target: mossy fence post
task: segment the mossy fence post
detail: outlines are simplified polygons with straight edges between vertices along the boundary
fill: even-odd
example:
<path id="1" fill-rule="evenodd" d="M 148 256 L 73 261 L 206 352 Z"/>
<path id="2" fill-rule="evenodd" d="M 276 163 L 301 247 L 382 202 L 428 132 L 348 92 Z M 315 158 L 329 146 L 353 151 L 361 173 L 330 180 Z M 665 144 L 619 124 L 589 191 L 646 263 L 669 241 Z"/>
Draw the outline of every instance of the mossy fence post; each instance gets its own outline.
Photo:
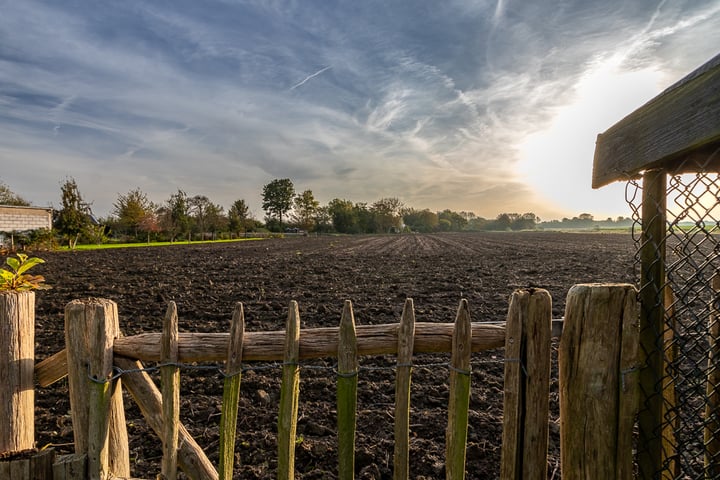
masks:
<path id="1" fill-rule="evenodd" d="M 561 477 L 566 480 L 594 478 L 612 480 L 628 480 L 633 478 L 633 451 L 632 447 L 633 427 L 637 413 L 639 389 L 639 359 L 640 336 L 637 291 L 632 285 L 614 284 L 573 285 L 567 296 L 564 326 L 559 349 L 559 374 Z"/>

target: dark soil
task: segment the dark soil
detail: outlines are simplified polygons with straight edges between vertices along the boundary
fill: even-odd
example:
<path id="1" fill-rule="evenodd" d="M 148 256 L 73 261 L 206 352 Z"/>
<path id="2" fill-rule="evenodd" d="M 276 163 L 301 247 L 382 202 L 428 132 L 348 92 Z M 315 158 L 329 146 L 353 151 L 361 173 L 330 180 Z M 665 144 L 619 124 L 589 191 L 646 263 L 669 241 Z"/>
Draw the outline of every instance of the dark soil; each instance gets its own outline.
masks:
<path id="1" fill-rule="evenodd" d="M 64 348 L 63 311 L 68 301 L 92 296 L 117 301 L 123 335 L 161 331 L 162 318 L 170 300 L 177 302 L 181 332 L 226 332 L 235 302 L 243 302 L 247 331 L 284 330 L 289 300 L 299 301 L 302 328 L 338 325 L 345 298 L 352 300 L 357 324 L 398 323 L 406 297 L 414 298 L 417 322 L 453 322 L 460 298 L 467 298 L 473 322 L 504 322 L 510 294 L 519 287 L 547 288 L 553 298 L 553 317 L 562 318 L 566 293 L 573 284 L 593 282 L 635 282 L 634 247 L 629 234 L 505 233 L 501 234 L 471 234 L 315 237 L 273 239 L 237 243 L 185 245 L 78 252 L 42 252 L 46 264 L 35 268 L 54 289 L 36 293 L 36 354 L 38 361 Z M 295 478 L 308 479 L 336 479 L 335 377 L 332 359 L 302 362 Z M 390 357 L 363 357 L 359 381 L 356 453 L 356 479 L 392 479 L 394 359 Z M 280 368 L 273 364 L 250 364 L 261 368 L 243 373 L 237 437 L 235 477 L 246 479 L 275 478 L 277 405 L 279 397 Z M 444 478 L 444 443 L 448 393 L 448 355 L 419 355 L 413 372 L 411 426 L 411 478 L 433 479 Z M 474 353 L 467 456 L 467 479 L 498 478 L 502 435 L 503 351 Z M 182 422 L 216 464 L 223 378 L 218 371 L 185 369 L 182 373 Z M 71 453 L 73 440 L 66 379 L 36 391 L 36 437 L 38 448 L 52 443 L 59 453 Z M 126 394 L 126 411 L 130 440 L 132 475 L 152 479 L 159 471 L 161 442 L 146 425 L 136 406 Z M 557 381 L 553 379 L 548 477 L 559 478 L 559 439 L 557 422 Z"/>

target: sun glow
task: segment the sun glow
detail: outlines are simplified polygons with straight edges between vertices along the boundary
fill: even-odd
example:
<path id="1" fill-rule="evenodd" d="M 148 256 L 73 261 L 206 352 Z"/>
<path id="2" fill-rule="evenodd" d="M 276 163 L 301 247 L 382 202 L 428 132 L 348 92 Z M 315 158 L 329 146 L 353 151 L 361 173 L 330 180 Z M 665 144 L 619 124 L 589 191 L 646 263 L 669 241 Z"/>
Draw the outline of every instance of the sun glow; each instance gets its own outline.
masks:
<path id="1" fill-rule="evenodd" d="M 624 215 L 627 210 L 624 199 L 624 184 L 617 184 L 595 191 L 585 204 L 578 204 L 577 198 L 588 198 L 587 192 L 591 189 L 592 166 L 596 137 L 601 133 L 659 93 L 664 76 L 658 69 L 650 67 L 628 70 L 622 70 L 620 59 L 611 60 L 593 65 L 579 80 L 575 86 L 570 102 L 556 108 L 547 128 L 528 134 L 519 146 L 519 175 L 541 195 L 547 203 L 570 215 L 586 212 L 601 216 Z M 578 211 L 568 211 L 566 206 L 573 207 Z"/>

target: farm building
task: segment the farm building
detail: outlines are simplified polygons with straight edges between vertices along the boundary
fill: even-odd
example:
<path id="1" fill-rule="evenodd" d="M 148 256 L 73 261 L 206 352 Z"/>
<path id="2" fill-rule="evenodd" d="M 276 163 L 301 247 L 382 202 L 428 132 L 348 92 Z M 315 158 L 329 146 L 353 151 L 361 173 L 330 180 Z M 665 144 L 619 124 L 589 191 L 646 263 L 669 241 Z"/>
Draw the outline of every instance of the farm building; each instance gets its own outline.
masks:
<path id="1" fill-rule="evenodd" d="M 52 209 L 43 207 L 11 206 L 4 206 L 0 205 L 0 246 L 10 241 L 8 234 L 15 232 L 22 232 L 44 228 L 47 229 L 52 229 Z"/>

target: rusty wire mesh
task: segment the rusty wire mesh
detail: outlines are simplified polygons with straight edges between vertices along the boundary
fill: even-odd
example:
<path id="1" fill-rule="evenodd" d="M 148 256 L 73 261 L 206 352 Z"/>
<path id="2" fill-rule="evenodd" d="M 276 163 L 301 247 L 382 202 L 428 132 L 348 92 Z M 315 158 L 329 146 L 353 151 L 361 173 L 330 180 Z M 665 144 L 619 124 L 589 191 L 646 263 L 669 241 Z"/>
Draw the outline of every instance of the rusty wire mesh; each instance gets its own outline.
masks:
<path id="1" fill-rule="evenodd" d="M 644 351 L 646 357 L 658 354 L 660 368 L 651 388 L 642 388 L 640 409 L 655 409 L 655 424 L 652 430 L 639 436 L 637 451 L 641 456 L 645 449 L 654 449 L 650 472 L 647 462 L 638 461 L 640 478 L 679 479 L 720 479 L 720 346 L 718 312 L 720 305 L 720 281 L 714 279 L 720 271 L 720 173 L 711 170 L 710 165 L 717 162 L 720 152 L 716 151 L 709 158 L 693 163 L 685 162 L 665 170 L 666 188 L 665 205 L 657 205 L 657 218 L 642 218 L 656 208 L 642 209 L 644 184 L 639 180 L 629 180 L 625 194 L 633 213 L 633 238 L 636 243 L 638 272 L 646 272 L 662 263 L 664 278 L 657 282 L 642 273 L 639 286 L 641 300 L 653 299 L 654 305 L 643 305 L 644 311 L 662 309 L 662 328 L 645 323 L 644 329 L 652 329 L 655 352 Z M 644 236 L 641 230 L 659 217 L 665 224 L 664 234 L 660 238 Z M 640 254 L 649 247 L 653 255 Z"/>

